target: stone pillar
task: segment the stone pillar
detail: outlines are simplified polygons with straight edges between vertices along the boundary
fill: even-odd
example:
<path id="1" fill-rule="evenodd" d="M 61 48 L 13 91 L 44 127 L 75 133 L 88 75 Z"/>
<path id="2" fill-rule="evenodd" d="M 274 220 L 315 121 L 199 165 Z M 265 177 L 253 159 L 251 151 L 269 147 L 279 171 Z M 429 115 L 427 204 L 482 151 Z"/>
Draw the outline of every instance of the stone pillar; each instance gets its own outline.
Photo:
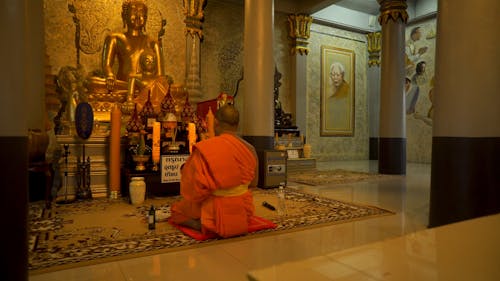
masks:
<path id="1" fill-rule="evenodd" d="M 200 66 L 200 42 L 203 35 L 202 32 L 202 22 L 204 15 L 203 10 L 207 0 L 184 0 L 184 9 L 186 29 L 186 68 L 185 81 L 187 92 L 188 90 L 190 101 L 196 103 L 201 101 L 202 95 L 201 89 Z"/>
<path id="2" fill-rule="evenodd" d="M 380 128 L 379 124 L 380 104 L 380 62 L 381 40 L 381 32 L 375 32 L 367 34 L 368 51 L 369 55 L 367 75 L 368 77 L 368 102 L 369 124 L 369 160 L 378 160 L 379 140 L 379 132 Z"/>
<path id="3" fill-rule="evenodd" d="M 273 93 L 274 81 L 274 72 L 275 66 L 273 54 L 273 50 L 274 6 L 273 1 L 265 0 L 245 0 L 244 41 L 244 72 L 245 102 L 243 106 L 243 117 L 240 123 L 244 138 L 254 145 L 259 155 L 259 160 L 261 169 L 259 172 L 259 187 L 263 181 L 263 160 L 264 151 L 268 149 L 273 149 L 274 145 L 274 97 Z"/>
<path id="4" fill-rule="evenodd" d="M 291 56 L 291 75 L 290 79 L 291 83 L 290 88 L 292 99 L 292 112 L 294 112 L 295 124 L 301 130 L 303 135 L 307 136 L 307 56 L 309 50 L 307 46 L 310 35 L 310 28 L 313 18 L 310 16 L 303 14 L 288 14 L 289 32 L 289 37 L 292 41 Z"/>
<path id="5" fill-rule="evenodd" d="M 404 86 L 405 77 L 404 74 L 405 24 L 409 16 L 406 11 L 407 5 L 405 0 L 378 0 L 381 13 L 379 17 L 379 22 L 382 27 L 382 49 L 381 72 L 380 103 L 379 158 L 379 173 L 386 174 L 397 174 L 404 175 L 406 172 L 406 142 Z"/>
<path id="6" fill-rule="evenodd" d="M 477 2 L 465 0 L 439 0 L 438 5 L 436 59 L 435 105 L 433 129 L 430 208 L 429 223 L 431 227 L 437 226 L 500 212 L 500 78 L 500 69 L 497 65 L 500 61 L 498 29 L 498 12 L 500 8 L 500 2 L 496 0 L 482 0 L 480 6 Z"/>
<path id="7" fill-rule="evenodd" d="M 43 38 L 43 3 L 39 1 L 8 1 L 8 8 L 0 9 L 1 32 L 2 42 L 0 46 L 0 55 L 3 66 L 0 71 L 0 154 L 2 158 L 0 162 L 0 205 L 3 223 L 5 228 L 0 237 L 0 247 L 4 258 L 0 270 L 3 280 L 28 280 L 28 235 L 27 231 L 28 201 L 28 128 L 39 129 L 44 129 L 44 111 L 43 56 L 44 51 Z"/>

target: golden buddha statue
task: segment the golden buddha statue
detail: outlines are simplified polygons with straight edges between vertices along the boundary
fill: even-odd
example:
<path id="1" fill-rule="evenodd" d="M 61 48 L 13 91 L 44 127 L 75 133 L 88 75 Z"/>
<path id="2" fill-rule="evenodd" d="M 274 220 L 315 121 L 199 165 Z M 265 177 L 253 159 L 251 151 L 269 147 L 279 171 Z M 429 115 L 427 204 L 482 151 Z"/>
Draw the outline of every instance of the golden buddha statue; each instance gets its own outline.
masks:
<path id="1" fill-rule="evenodd" d="M 127 29 L 124 33 L 117 32 L 108 35 L 105 40 L 102 55 L 102 65 L 103 77 L 90 77 L 88 83 L 89 99 L 97 113 L 104 112 L 103 119 L 108 115 L 114 103 L 122 103 L 122 111 L 126 114 L 130 114 L 134 107 L 134 103 L 138 103 L 140 109 L 147 98 L 147 94 L 140 94 L 147 86 L 155 84 L 158 89 L 152 94 L 152 103 L 161 102 L 168 86 L 168 81 L 163 70 L 163 58 L 159 42 L 145 33 L 148 9 L 144 1 L 138 0 L 125 0 L 122 5 L 122 18 L 124 25 Z M 117 67 L 113 67 L 116 61 L 118 63 Z M 145 97 L 137 99 L 140 95 Z"/>

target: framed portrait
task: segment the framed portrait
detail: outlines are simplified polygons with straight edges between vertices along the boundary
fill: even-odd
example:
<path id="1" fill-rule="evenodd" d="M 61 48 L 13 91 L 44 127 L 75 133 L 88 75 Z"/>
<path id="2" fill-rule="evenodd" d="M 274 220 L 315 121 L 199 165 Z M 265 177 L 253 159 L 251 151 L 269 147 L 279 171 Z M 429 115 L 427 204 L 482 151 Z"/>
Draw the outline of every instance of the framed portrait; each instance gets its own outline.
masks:
<path id="1" fill-rule="evenodd" d="M 320 133 L 321 136 L 354 136 L 355 96 L 355 55 L 353 50 L 344 49 L 331 46 L 321 46 L 321 90 Z"/>

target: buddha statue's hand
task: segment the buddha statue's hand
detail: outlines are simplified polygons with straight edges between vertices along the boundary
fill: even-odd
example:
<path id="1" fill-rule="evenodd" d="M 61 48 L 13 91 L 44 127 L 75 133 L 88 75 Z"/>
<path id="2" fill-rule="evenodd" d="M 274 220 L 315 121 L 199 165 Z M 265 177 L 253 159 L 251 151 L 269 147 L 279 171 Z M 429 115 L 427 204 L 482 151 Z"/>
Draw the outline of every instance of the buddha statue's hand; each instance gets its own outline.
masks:
<path id="1" fill-rule="evenodd" d="M 115 84 L 115 80 L 114 76 L 108 76 L 106 79 L 106 86 L 109 91 L 113 91 L 114 89 Z"/>

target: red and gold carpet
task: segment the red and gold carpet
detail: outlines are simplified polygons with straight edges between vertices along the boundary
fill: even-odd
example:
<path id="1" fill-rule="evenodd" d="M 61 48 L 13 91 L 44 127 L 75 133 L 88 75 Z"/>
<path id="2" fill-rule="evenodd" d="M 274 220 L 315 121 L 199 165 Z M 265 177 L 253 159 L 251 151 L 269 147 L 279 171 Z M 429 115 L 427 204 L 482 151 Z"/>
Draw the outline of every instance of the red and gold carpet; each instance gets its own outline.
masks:
<path id="1" fill-rule="evenodd" d="M 374 179 L 387 178 L 396 177 L 393 175 L 386 175 L 374 173 L 361 172 L 355 171 L 351 171 L 342 169 L 326 170 L 313 170 L 309 170 L 289 172 L 286 180 L 298 183 L 313 186 L 329 184 L 339 184 L 373 180 Z"/>
<path id="2" fill-rule="evenodd" d="M 277 234 L 284 231 L 300 230 L 305 228 L 333 224 L 391 214 L 391 212 L 377 207 L 348 203 L 300 192 L 287 188 L 286 194 L 287 216 L 279 217 L 276 212 L 262 207 L 262 202 L 266 201 L 277 206 L 276 190 L 255 189 L 253 192 L 257 215 L 275 223 L 278 227 L 251 233 L 241 237 L 226 239 L 212 239 L 204 241 L 198 241 L 184 234 L 166 221 L 169 215 L 170 204 L 179 197 L 167 197 L 148 199 L 142 205 L 136 206 L 129 204 L 126 198 L 116 200 L 104 199 L 97 199 L 62 205 L 53 204 L 52 208 L 45 209 L 42 201 L 29 204 L 29 270 L 33 274 L 101 262 L 159 253 L 191 247 L 255 237 L 259 235 Z M 146 216 L 151 205 L 156 206 L 158 223 L 155 230 L 148 230 Z"/>

